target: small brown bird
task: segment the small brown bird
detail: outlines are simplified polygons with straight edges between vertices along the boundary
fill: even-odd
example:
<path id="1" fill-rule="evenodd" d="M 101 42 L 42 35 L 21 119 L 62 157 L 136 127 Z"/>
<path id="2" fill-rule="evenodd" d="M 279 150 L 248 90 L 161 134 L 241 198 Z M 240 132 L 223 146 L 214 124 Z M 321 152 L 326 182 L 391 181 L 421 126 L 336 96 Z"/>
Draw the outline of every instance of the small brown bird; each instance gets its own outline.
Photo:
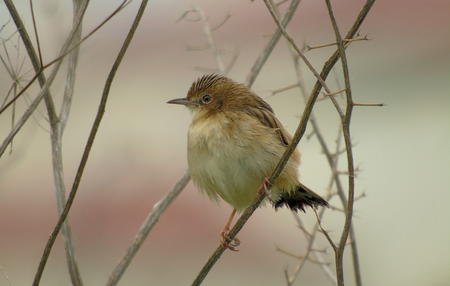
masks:
<path id="1" fill-rule="evenodd" d="M 226 77 L 216 74 L 210 74 L 200 78 L 192 84 L 186 97 L 168 101 L 168 103 L 185 105 L 193 112 L 193 119 L 188 132 L 188 159 L 189 171 L 194 183 L 212 199 L 217 201 L 220 197 L 231 205 L 234 209 L 228 220 L 222 233 L 222 242 L 234 251 L 239 241 L 234 241 L 229 246 L 227 239 L 227 234 L 236 211 L 241 211 L 250 205 L 256 198 L 259 187 L 266 182 L 292 138 L 276 117 L 270 105 L 242 84 L 237 83 Z M 271 187 L 270 198 L 275 208 L 286 206 L 295 211 L 300 210 L 304 211 L 305 206 L 315 207 L 322 206 L 327 206 L 327 202 L 314 192 L 299 182 L 297 171 L 300 160 L 299 152 L 295 151 L 281 174 L 275 181 Z"/>

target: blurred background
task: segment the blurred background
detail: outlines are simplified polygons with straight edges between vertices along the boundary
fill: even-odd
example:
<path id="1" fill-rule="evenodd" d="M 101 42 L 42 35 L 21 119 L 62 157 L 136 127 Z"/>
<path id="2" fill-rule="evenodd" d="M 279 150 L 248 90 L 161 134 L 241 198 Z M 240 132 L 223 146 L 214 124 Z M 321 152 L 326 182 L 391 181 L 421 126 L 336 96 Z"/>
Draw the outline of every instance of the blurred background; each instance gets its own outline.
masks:
<path id="1" fill-rule="evenodd" d="M 358 103 L 385 103 L 385 107 L 358 107 L 353 111 L 352 126 L 355 162 L 360 168 L 356 181 L 357 194 L 367 195 L 356 203 L 354 221 L 364 285 L 450 285 L 450 207 L 450 59 L 449 52 L 450 2 L 442 0 L 420 1 L 390 1 L 378 0 L 359 31 L 371 40 L 352 43 L 347 50 L 354 98 Z M 166 104 L 167 100 L 184 96 L 192 82 L 204 73 L 194 67 L 217 68 L 211 51 L 187 51 L 186 46 L 202 46 L 207 42 L 200 22 L 177 21 L 185 11 L 195 6 L 203 9 L 213 27 L 230 14 L 231 18 L 213 35 L 217 45 L 224 51 L 224 60 L 228 64 L 235 49 L 240 54 L 228 76 L 243 83 L 251 67 L 276 28 L 262 1 L 151 1 L 139 28 L 113 83 L 109 100 L 70 218 L 78 261 L 85 285 L 103 285 L 131 242 L 139 227 L 155 203 L 169 191 L 186 170 L 186 135 L 191 116 L 185 108 Z M 30 285 L 46 241 L 57 220 L 52 170 L 49 134 L 45 106 L 41 105 L 35 115 L 15 138 L 12 153 L 6 152 L 0 159 L 0 285 Z M 220 231 L 231 209 L 228 205 L 212 203 L 190 184 L 161 218 L 121 280 L 121 285 L 189 285 L 218 243 Z M 239 252 L 226 252 L 205 280 L 205 285 L 285 285 L 283 270 L 287 268 L 291 273 L 299 261 L 276 251 L 277 246 L 300 255 L 304 254 L 306 241 L 289 211 L 267 207 L 258 209 L 239 235 L 242 242 Z M 81 46 L 75 94 L 71 114 L 63 141 L 66 186 L 70 187 L 94 118 L 106 77 L 139 5 L 139 1 L 134 1 Z M 291 56 L 285 42 L 282 38 L 251 88 L 272 105 L 278 117 L 290 131 L 295 130 L 304 105 L 298 88 L 272 96 L 270 91 L 296 82 Z M 71 27 L 72 1 L 34 1 L 44 62 L 48 62 L 56 56 Z M 288 29 L 299 45 L 314 45 L 333 42 L 334 38 L 324 1 L 303 0 Z M 329 181 L 330 170 L 315 137 L 301 140 L 302 163 L 300 171 L 303 182 L 323 194 Z M 42 285 L 70 285 L 62 242 L 59 237 L 43 276 Z M 329 146 L 334 146 L 339 119 L 330 101 L 320 101 L 314 109 Z M 99 24 L 121 1 L 91 1 L 84 23 L 84 35 Z M 343 33 L 350 27 L 364 2 L 360 0 L 333 1 L 337 19 Z M 319 265 L 307 263 L 295 285 L 330 285 Z M 342 212 L 328 212 L 323 222 L 333 239 L 339 238 L 343 219 Z M 318 70 L 335 49 L 331 47 L 306 52 L 307 56 Z M 3 40 L 15 31 L 5 5 L 0 3 L 0 25 L 6 25 L 0 35 Z M 31 35 L 32 25 L 28 0 L 14 1 Z M 11 59 L 18 65 L 25 54 L 22 44 L 17 51 L 17 39 L 7 43 Z M 4 138 L 10 131 L 11 115 L 10 111 L 0 115 L 0 135 Z M 66 77 L 59 76 L 51 88 L 57 103 L 61 100 Z M 11 83 L 3 67 L 0 73 L 0 88 L 2 101 Z M 354 285 L 350 260 L 346 259 L 346 285 Z M 300 214 L 308 227 L 315 223 L 314 213 Z M 315 82 L 310 73 L 304 70 L 306 89 L 310 90 Z M 28 107 L 25 100 L 18 100 L 16 117 Z M 33 76 L 28 60 L 24 68 L 27 81 Z M 39 89 L 35 86 L 26 96 L 33 98 Z M 323 248 L 328 245 L 321 235 L 317 241 Z M 330 86 L 337 89 L 334 78 L 329 77 Z M 339 207 L 339 200 L 333 199 L 331 203 Z M 333 261 L 329 246 L 328 262 Z"/>

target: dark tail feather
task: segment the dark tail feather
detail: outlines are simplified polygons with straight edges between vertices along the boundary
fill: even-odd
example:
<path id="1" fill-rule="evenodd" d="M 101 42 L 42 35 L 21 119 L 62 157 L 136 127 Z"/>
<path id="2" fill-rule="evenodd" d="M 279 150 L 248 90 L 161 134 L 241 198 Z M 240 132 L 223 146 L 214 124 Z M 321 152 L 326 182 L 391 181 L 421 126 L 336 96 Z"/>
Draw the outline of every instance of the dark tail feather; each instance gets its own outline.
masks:
<path id="1" fill-rule="evenodd" d="M 289 207 L 291 210 L 296 211 L 300 210 L 305 212 L 305 206 L 308 206 L 312 208 L 316 208 L 320 206 L 328 206 L 328 202 L 304 185 L 300 184 L 296 191 L 292 192 L 286 192 L 281 195 L 280 199 L 273 204 L 276 209 L 283 206 Z"/>

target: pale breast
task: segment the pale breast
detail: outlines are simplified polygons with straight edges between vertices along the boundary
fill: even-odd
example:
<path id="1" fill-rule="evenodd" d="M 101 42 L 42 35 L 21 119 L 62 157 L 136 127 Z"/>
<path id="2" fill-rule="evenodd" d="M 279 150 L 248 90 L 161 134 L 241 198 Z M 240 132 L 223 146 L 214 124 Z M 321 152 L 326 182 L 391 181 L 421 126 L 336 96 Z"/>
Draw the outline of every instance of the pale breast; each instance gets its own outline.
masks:
<path id="1" fill-rule="evenodd" d="M 216 199 L 220 197 L 239 210 L 245 208 L 254 200 L 256 192 L 264 177 L 269 176 L 284 149 L 273 129 L 263 126 L 251 117 L 247 115 L 243 115 L 237 120 L 229 114 L 222 113 L 202 120 L 194 120 L 190 127 L 188 137 L 188 160 L 189 168 L 193 181 L 198 187 L 212 198 Z"/>

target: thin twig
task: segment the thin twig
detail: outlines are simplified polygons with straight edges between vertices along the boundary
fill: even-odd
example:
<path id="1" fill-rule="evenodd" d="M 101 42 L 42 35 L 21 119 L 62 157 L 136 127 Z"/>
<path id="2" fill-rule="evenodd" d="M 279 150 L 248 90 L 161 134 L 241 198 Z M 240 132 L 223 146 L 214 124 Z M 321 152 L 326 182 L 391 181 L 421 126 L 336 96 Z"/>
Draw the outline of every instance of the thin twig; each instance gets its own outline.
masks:
<path id="1" fill-rule="evenodd" d="M 135 237 L 133 242 L 129 248 L 124 256 L 114 270 L 110 276 L 106 285 L 109 286 L 117 285 L 122 276 L 137 252 L 140 248 L 155 224 L 157 223 L 160 217 L 174 200 L 178 196 L 188 183 L 190 179 L 188 172 L 186 172 L 184 176 L 178 181 L 171 191 L 167 193 L 167 195 L 154 205 L 152 210 L 144 221 Z"/>
<path id="2" fill-rule="evenodd" d="M 107 101 L 113 80 L 132 39 L 143 14 L 148 1 L 147 0 L 143 0 L 140 5 L 139 9 L 130 29 L 118 54 L 105 83 L 100 104 L 84 150 L 82 158 L 76 174 L 72 188 L 63 211 L 60 216 L 56 225 L 53 230 L 47 243 L 34 279 L 33 286 L 39 285 L 41 277 L 53 245 L 60 230 L 70 210 L 76 195 L 90 152 L 92 147 L 100 124 L 104 114 Z"/>

